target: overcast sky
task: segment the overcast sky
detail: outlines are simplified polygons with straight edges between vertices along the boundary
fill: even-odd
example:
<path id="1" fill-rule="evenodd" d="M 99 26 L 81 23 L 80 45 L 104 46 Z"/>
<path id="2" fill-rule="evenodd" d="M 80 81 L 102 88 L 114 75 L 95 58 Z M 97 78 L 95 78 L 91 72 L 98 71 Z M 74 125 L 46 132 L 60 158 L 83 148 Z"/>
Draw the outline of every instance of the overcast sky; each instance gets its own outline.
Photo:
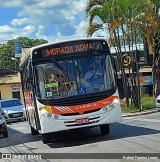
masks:
<path id="1" fill-rule="evenodd" d="M 57 41 L 67 39 L 86 37 L 86 31 L 88 23 L 87 19 L 85 17 L 85 11 L 87 0 L 15 0 L 17 1 L 9 0 L 0 0 L 0 43 L 5 42 L 5 41 L 19 37 L 27 37 L 35 39 L 44 39 L 49 41 L 49 42 L 53 41 Z M 102 31 L 95 34 L 94 36 L 100 35 L 104 35 L 103 31 Z"/>

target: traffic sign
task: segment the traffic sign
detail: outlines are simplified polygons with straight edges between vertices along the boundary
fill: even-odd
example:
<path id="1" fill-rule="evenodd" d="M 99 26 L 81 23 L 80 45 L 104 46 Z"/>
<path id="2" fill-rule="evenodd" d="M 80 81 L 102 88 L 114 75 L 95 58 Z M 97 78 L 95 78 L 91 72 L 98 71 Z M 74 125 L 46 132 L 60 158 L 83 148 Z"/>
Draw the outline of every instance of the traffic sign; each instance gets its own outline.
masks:
<path id="1" fill-rule="evenodd" d="M 22 42 L 15 42 L 14 49 L 15 53 L 15 57 L 21 57 L 22 55 Z"/>

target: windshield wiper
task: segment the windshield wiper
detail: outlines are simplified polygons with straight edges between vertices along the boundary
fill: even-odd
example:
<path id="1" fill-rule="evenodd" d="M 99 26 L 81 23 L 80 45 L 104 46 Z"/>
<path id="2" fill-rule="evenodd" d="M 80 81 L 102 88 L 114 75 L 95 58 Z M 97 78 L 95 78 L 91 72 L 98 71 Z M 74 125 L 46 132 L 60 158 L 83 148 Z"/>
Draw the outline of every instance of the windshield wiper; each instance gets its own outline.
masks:
<path id="1" fill-rule="evenodd" d="M 62 67 L 53 59 L 50 60 L 54 63 L 54 64 L 60 71 L 65 77 L 69 77 L 68 76 Z"/>
<path id="2" fill-rule="evenodd" d="M 97 50 L 96 47 L 100 44 L 98 44 L 95 46 L 94 47 L 91 51 L 90 49 L 89 52 L 88 58 L 83 66 L 80 70 L 82 73 L 83 69 L 85 71 L 87 67 L 86 65 L 88 65 L 90 61 L 92 56 L 94 56 L 94 53 L 100 53 L 108 51 L 106 50 Z M 95 49 L 96 49 L 96 50 L 95 51 Z"/>

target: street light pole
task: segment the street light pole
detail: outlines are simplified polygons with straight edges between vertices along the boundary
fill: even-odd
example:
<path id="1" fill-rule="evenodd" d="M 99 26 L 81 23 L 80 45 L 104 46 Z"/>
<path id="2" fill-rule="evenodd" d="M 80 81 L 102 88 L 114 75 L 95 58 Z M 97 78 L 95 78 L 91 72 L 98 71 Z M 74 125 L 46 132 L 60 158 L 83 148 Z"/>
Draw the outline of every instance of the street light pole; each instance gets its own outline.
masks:
<path id="1" fill-rule="evenodd" d="M 15 72 L 16 70 L 16 62 L 17 62 L 19 66 L 19 62 L 16 58 L 12 57 L 11 56 L 11 60 L 14 60 L 15 62 Z"/>

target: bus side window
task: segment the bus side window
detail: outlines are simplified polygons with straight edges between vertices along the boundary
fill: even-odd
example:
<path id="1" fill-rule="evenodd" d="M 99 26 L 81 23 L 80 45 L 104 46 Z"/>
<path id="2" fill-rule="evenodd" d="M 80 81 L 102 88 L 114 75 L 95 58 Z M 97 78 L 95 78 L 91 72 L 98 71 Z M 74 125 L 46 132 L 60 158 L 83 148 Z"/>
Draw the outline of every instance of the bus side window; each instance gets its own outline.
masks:
<path id="1" fill-rule="evenodd" d="M 36 70 L 38 77 L 38 83 L 39 85 L 37 90 L 38 92 L 38 94 L 39 98 L 41 94 L 41 97 L 45 98 L 46 97 L 45 86 L 45 79 L 44 81 L 45 75 L 42 69 L 38 68 L 36 68 Z"/>

